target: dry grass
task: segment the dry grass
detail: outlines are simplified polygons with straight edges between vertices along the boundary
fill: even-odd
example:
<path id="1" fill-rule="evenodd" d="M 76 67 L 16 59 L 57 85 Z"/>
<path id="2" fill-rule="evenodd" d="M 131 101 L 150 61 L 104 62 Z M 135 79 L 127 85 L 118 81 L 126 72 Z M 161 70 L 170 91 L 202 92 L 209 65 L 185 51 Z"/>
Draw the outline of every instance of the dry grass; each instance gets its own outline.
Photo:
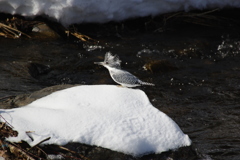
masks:
<path id="1" fill-rule="evenodd" d="M 65 32 L 69 38 L 70 36 L 70 35 L 78 39 L 83 42 L 93 42 L 93 43 L 97 42 L 96 40 L 86 35 L 82 34 L 78 31 L 78 28 L 73 25 L 72 25 L 68 28 L 70 29 L 65 29 Z"/>
<path id="2" fill-rule="evenodd" d="M 6 38 L 10 38 L 15 39 L 19 38 L 23 35 L 29 38 L 31 38 L 30 36 L 26 34 L 21 31 L 16 27 L 16 23 L 18 20 L 17 18 L 13 18 L 11 19 L 7 19 L 6 21 L 2 22 L 0 22 L 0 36 L 2 36 Z"/>
<path id="3" fill-rule="evenodd" d="M 22 31 L 21 30 L 22 28 L 30 30 L 30 32 L 31 32 L 34 25 L 41 23 L 43 23 L 44 22 L 32 21 L 26 21 L 20 18 L 16 18 L 14 17 L 10 19 L 6 19 L 5 21 L 0 22 L 0 36 L 7 38 L 9 38 L 16 39 L 22 37 L 20 36 L 24 36 L 30 38 L 32 37 Z M 65 32 L 65 33 L 67 36 L 68 37 L 73 37 L 78 39 L 83 42 L 95 42 L 97 41 L 88 36 L 80 33 L 77 28 L 73 25 L 68 28 L 63 27 L 59 27 L 59 30 Z"/>

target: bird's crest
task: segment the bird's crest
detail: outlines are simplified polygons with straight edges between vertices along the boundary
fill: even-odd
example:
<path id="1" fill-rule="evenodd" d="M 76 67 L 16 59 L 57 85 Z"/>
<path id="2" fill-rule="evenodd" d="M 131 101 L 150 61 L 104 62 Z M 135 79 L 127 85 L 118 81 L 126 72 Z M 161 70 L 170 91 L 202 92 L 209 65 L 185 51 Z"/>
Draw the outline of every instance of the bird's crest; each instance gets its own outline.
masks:
<path id="1" fill-rule="evenodd" d="M 111 52 L 107 52 L 105 55 L 104 63 L 110 66 L 110 67 L 121 68 L 121 61 L 117 55 L 112 55 L 112 53 Z"/>

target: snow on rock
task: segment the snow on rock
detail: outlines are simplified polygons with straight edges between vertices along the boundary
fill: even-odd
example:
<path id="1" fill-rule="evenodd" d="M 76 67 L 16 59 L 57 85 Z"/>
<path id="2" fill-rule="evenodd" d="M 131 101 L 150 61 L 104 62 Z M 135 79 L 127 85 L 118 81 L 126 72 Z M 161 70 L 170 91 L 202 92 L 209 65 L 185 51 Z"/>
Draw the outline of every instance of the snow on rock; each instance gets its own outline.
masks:
<path id="1" fill-rule="evenodd" d="M 192 143 L 188 136 L 184 134 L 175 122 L 165 114 L 154 107 L 152 105 L 144 92 L 137 89 L 131 89 L 108 85 L 94 85 L 90 86 L 78 86 L 55 92 L 47 96 L 37 100 L 26 106 L 20 108 L 0 110 L 1 116 L 5 118 L 19 133 L 18 137 L 10 137 L 8 140 L 15 142 L 22 140 L 27 141 L 31 146 L 50 136 L 52 138 L 43 144 L 56 144 L 63 145 L 69 142 L 77 142 L 104 147 L 112 150 L 121 152 L 135 156 L 138 156 L 150 153 L 159 153 L 184 146 L 188 146 Z M 26 131 L 34 131 L 31 133 L 26 133 Z M 33 142 L 29 136 L 33 138 Z"/>
<path id="2" fill-rule="evenodd" d="M 103 23 L 109 21 L 118 21 L 123 20 L 128 18 L 146 16 L 150 15 L 154 15 L 171 12 L 183 10 L 188 11 L 194 9 L 202 9 L 230 7 L 240 7 L 240 1 L 236 0 L 56 0 L 0 0 L 0 12 L 12 14 L 19 14 L 25 16 L 29 16 L 46 15 L 49 17 L 59 21 L 64 25 L 68 25 L 73 23 L 94 22 L 98 22 Z"/>

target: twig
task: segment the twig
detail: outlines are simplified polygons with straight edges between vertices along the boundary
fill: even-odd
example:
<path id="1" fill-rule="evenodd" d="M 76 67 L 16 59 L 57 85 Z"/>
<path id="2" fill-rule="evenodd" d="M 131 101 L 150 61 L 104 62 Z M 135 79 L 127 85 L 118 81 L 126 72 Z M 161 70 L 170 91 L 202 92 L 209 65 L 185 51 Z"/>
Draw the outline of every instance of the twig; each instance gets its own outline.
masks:
<path id="1" fill-rule="evenodd" d="M 219 10 L 219 8 L 214 9 L 206 12 L 204 12 L 196 15 L 200 16 L 205 15 L 211 13 L 212 13 Z"/>
<path id="2" fill-rule="evenodd" d="M 166 23 L 166 21 L 174 17 L 176 17 L 182 13 L 183 12 L 178 12 L 165 18 L 164 19 L 164 23 Z"/>
<path id="3" fill-rule="evenodd" d="M 69 149 L 62 146 L 60 146 L 58 147 L 69 152 L 76 154 L 76 152 L 74 151 L 69 150 Z"/>
<path id="4" fill-rule="evenodd" d="M 12 154 L 15 150 L 16 151 L 22 154 L 28 158 L 26 159 L 35 160 L 35 158 L 34 158 L 21 148 L 20 148 L 17 146 L 9 142 L 7 142 L 8 145 L 11 151 Z"/>
<path id="5" fill-rule="evenodd" d="M 46 141 L 47 141 L 52 137 L 49 137 L 45 139 L 36 144 L 27 150 L 28 151 L 29 151 L 40 144 Z"/>
<path id="6" fill-rule="evenodd" d="M 70 32 L 72 36 L 73 35 L 74 36 L 82 41 L 86 42 L 87 41 L 91 41 L 89 40 L 94 41 L 96 41 L 88 36 L 80 34 L 77 32 L 73 32 L 75 33 Z"/>
<path id="7" fill-rule="evenodd" d="M 85 157 L 82 155 L 74 151 L 70 150 L 69 149 L 62 146 L 59 146 L 59 148 L 65 150 L 74 154 L 76 154 L 80 156 L 82 158 L 89 160 L 87 157 Z"/>
<path id="8" fill-rule="evenodd" d="M 36 148 L 42 152 L 47 158 L 48 154 L 39 147 L 37 145 Z"/>
<path id="9" fill-rule="evenodd" d="M 33 131 L 27 131 L 25 132 L 29 138 L 33 141 L 34 141 L 33 137 L 28 133 L 33 133 Z"/>
<path id="10" fill-rule="evenodd" d="M 0 116 L 5 122 L 7 124 L 12 128 L 15 128 L 9 123 L 8 122 L 0 113 Z"/>
<path id="11" fill-rule="evenodd" d="M 71 159 L 69 158 L 73 159 L 77 159 L 81 160 L 83 159 L 71 156 L 67 156 L 61 153 L 59 153 L 59 154 L 68 159 Z"/>

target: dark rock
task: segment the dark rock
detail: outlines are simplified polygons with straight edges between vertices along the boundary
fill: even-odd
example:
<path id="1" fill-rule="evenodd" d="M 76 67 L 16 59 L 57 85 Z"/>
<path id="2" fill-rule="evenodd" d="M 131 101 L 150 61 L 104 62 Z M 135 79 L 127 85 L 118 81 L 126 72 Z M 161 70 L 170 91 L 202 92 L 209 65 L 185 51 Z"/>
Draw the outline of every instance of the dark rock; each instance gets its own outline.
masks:
<path id="1" fill-rule="evenodd" d="M 193 160 L 201 158 L 201 155 L 197 153 L 197 152 L 192 146 L 188 147 L 183 147 L 173 151 L 164 152 L 160 154 L 151 154 L 140 157 L 135 157 L 118 152 L 110 150 L 105 148 L 78 143 L 69 143 L 62 147 L 65 148 L 64 153 L 64 154 L 69 156 L 70 157 L 75 157 L 81 155 L 88 158 L 92 160 L 185 160 L 185 159 L 189 160 Z M 48 95 L 56 91 L 76 86 L 78 85 L 55 85 L 57 86 L 48 87 L 43 89 L 39 91 L 34 92 L 31 94 L 27 94 L 2 98 L 0 100 L 0 104 L 1 108 L 11 108 L 24 106 L 38 99 Z M 46 153 L 50 154 L 62 152 L 60 147 L 56 145 L 47 145 L 42 147 L 42 148 Z"/>
<path id="2" fill-rule="evenodd" d="M 119 152 L 113 151 L 112 150 L 96 146 L 92 146 L 84 144 L 78 143 L 69 143 L 63 146 L 51 145 L 49 145 L 43 146 L 44 151 L 49 154 L 50 153 L 57 153 L 55 152 L 61 153 L 68 154 L 69 157 L 75 157 L 80 155 L 83 157 L 88 158 L 92 160 L 198 160 L 206 158 L 198 152 L 193 146 L 183 147 L 180 148 L 175 150 L 164 152 L 160 154 L 150 154 L 142 156 L 136 157 Z M 72 151 L 67 153 L 66 152 L 66 151 Z"/>
<path id="3" fill-rule="evenodd" d="M 46 74 L 51 70 L 50 67 L 37 63 L 30 63 L 28 66 L 29 71 L 30 75 L 34 78 L 37 78 L 39 75 Z"/>
<path id="4" fill-rule="evenodd" d="M 68 144 L 63 147 L 65 147 L 75 152 L 83 155 L 88 158 L 92 160 L 115 160 L 113 159 L 120 160 L 191 160 L 202 159 L 205 157 L 204 156 L 197 152 L 197 151 L 193 146 L 185 147 L 180 148 L 175 150 L 164 152 L 160 154 L 150 154 L 138 157 L 135 157 L 118 152 L 107 149 L 101 147 L 85 145 L 86 144 L 74 143 L 68 143 Z"/>
<path id="5" fill-rule="evenodd" d="M 76 85 L 58 85 L 54 86 L 48 87 L 38 91 L 34 92 L 31 94 L 26 94 L 14 96 L 12 96 L 0 98 L 0 105 L 2 109 L 7 109 L 19 107 L 27 105 L 34 101 L 50 94 L 56 91 L 62 90 L 68 88 L 75 86 L 78 86 Z"/>
<path id="6" fill-rule="evenodd" d="M 33 34 L 35 38 L 40 38 L 44 39 L 45 38 L 49 39 L 50 38 L 54 39 L 56 38 L 60 38 L 59 34 L 57 33 L 48 26 L 47 24 L 43 23 L 39 23 L 35 25 L 34 26 L 32 30 L 32 32 L 35 32 L 35 34 Z"/>

